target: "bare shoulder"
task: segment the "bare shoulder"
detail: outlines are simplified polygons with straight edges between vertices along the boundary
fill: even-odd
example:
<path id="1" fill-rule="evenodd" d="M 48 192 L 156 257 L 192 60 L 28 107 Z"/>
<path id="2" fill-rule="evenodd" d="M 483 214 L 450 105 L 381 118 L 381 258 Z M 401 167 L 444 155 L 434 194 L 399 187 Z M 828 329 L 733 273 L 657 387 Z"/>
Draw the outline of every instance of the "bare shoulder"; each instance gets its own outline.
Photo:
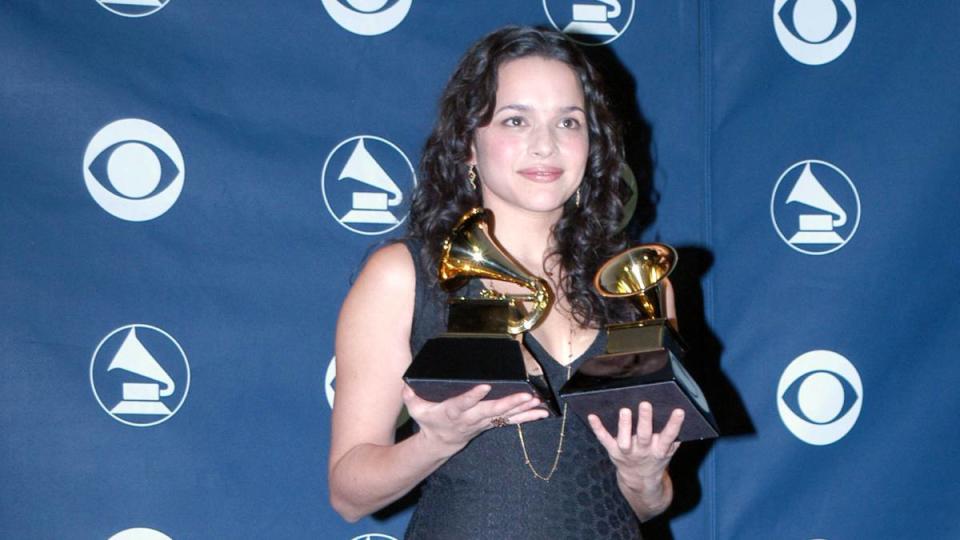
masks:
<path id="1" fill-rule="evenodd" d="M 357 281 L 373 281 L 381 286 L 396 288 L 412 288 L 415 284 L 415 270 L 413 257 L 408 248 L 402 243 L 397 242 L 379 248 L 369 257 Z"/>
<path id="2" fill-rule="evenodd" d="M 413 256 L 403 243 L 394 243 L 379 248 L 369 257 L 343 303 L 338 324 L 338 350 L 345 344 L 362 350 L 374 344 L 360 336 L 379 335 L 378 344 L 390 347 L 396 347 L 404 343 L 409 337 L 415 301 L 416 278 Z"/>

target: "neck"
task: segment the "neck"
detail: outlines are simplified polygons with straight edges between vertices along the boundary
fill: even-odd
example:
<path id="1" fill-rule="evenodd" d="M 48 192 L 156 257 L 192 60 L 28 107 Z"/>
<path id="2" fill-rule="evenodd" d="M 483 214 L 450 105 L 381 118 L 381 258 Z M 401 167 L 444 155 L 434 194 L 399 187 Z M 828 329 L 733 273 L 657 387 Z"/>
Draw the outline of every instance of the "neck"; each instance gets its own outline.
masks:
<path id="1" fill-rule="evenodd" d="M 496 239 L 510 255 L 523 265 L 528 271 L 538 274 L 543 273 L 544 259 L 552 243 L 551 231 L 562 214 L 562 210 L 551 213 L 528 212 L 518 211 L 514 208 L 498 210 L 497 205 L 493 204 L 488 207 L 494 215 L 494 235 Z"/>

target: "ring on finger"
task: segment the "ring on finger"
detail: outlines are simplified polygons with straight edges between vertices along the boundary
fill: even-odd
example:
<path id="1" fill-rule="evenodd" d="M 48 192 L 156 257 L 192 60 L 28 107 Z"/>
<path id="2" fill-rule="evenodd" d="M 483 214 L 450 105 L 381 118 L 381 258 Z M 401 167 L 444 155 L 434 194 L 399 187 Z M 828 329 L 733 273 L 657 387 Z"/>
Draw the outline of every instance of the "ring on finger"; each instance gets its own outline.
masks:
<path id="1" fill-rule="evenodd" d="M 503 427 L 510 424 L 509 418 L 501 416 L 497 416 L 490 419 L 490 422 L 493 427 Z"/>

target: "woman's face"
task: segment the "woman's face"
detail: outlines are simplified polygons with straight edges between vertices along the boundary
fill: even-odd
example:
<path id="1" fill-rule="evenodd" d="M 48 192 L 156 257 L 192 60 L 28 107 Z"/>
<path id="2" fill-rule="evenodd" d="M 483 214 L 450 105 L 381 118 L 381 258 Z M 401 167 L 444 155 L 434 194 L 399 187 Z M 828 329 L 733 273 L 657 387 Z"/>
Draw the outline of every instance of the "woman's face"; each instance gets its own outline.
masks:
<path id="1" fill-rule="evenodd" d="M 583 178 L 588 154 L 589 140 L 583 91 L 574 71 L 566 63 L 540 57 L 527 57 L 510 61 L 500 66 L 494 111 L 490 124 L 478 129 L 472 147 L 472 164 L 476 164 L 485 205 L 495 211 L 504 205 L 532 212 L 562 212 L 562 206 L 574 193 Z"/>

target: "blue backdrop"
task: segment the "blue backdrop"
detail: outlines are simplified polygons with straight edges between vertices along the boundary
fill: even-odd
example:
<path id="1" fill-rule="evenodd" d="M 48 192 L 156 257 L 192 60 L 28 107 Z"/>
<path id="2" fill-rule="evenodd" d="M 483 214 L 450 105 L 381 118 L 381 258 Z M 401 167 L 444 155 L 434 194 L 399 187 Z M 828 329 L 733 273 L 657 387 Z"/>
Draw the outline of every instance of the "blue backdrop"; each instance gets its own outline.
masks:
<path id="1" fill-rule="evenodd" d="M 425 0 L 297 0 L 283 3 L 168 0 L 82 0 L 71 2 L 9 0 L 0 5 L 0 295 L 0 472 L 0 537 L 141 540 L 207 538 L 401 538 L 409 508 L 347 524 L 329 506 L 325 477 L 330 413 L 335 387 L 333 331 L 340 302 L 370 246 L 402 233 L 420 149 L 433 122 L 440 89 L 467 45 L 492 29 L 511 23 L 554 25 L 584 44 L 617 84 L 618 100 L 631 133 L 631 162 L 642 181 L 649 171 L 658 205 L 638 240 L 660 240 L 681 248 L 677 279 L 681 330 L 693 346 L 687 362 L 715 407 L 725 436 L 713 443 L 687 443 L 673 467 L 679 495 L 670 514 L 648 526 L 651 538 L 750 539 L 960 538 L 960 467 L 956 459 L 960 339 L 960 211 L 960 5 L 946 0 L 909 3 L 844 0 L 603 0 L 446 2 Z"/>

